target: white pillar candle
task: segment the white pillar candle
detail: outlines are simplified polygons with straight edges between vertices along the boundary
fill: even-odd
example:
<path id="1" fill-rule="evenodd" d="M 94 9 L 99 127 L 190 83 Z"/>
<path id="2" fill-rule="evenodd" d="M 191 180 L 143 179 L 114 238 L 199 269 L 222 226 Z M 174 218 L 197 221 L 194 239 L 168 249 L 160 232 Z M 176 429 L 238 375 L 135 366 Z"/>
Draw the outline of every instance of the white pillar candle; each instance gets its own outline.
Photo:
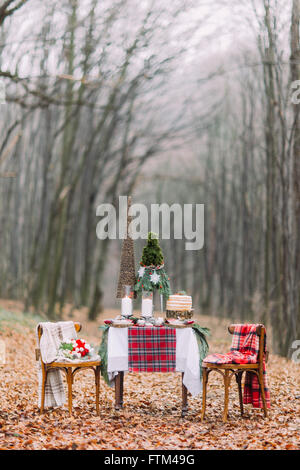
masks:
<path id="1" fill-rule="evenodd" d="M 131 316 L 132 314 L 132 299 L 128 297 L 124 297 L 123 299 L 122 297 L 122 316 Z"/>
<path id="2" fill-rule="evenodd" d="M 152 299 L 144 298 L 146 299 L 142 299 L 142 316 L 146 318 L 147 317 L 152 317 L 153 313 L 153 303 Z"/>

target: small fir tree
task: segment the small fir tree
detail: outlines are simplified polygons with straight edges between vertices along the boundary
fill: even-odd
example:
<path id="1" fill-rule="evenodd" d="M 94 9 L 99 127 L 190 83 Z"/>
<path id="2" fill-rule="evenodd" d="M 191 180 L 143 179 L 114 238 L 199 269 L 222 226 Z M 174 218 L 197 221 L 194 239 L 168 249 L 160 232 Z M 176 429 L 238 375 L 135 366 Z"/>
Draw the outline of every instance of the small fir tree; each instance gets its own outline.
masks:
<path id="1" fill-rule="evenodd" d="M 149 232 L 146 246 L 144 247 L 135 286 L 135 292 L 141 294 L 142 290 L 151 291 L 157 290 L 167 299 L 171 293 L 169 278 L 164 268 L 164 257 L 158 240 L 158 236 L 154 232 Z"/>
<path id="2" fill-rule="evenodd" d="M 146 245 L 145 248 L 144 246 L 140 265 L 145 266 L 160 266 L 162 265 L 164 260 L 161 248 L 159 244 L 158 236 L 154 233 L 153 232 L 149 232 L 148 236 L 148 240 Z"/>

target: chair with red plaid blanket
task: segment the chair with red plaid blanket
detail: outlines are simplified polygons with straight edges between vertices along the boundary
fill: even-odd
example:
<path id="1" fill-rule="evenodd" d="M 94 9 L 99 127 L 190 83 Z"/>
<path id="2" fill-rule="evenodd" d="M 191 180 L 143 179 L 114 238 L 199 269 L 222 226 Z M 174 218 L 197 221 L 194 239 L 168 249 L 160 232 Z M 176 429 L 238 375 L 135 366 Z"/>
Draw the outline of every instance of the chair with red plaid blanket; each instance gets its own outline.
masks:
<path id="1" fill-rule="evenodd" d="M 206 400 L 208 377 L 211 371 L 215 370 L 223 376 L 225 389 L 225 394 L 223 418 L 223 422 L 227 422 L 229 394 L 229 390 L 231 379 L 234 375 L 238 384 L 240 408 L 242 417 L 244 412 L 243 405 L 251 403 L 255 408 L 263 408 L 265 418 L 267 415 L 267 410 L 270 406 L 270 395 L 267 383 L 267 378 L 265 364 L 268 358 L 268 353 L 266 350 L 266 334 L 264 325 L 260 324 L 233 324 L 228 327 L 229 332 L 233 335 L 232 343 L 230 352 L 226 354 L 211 354 L 206 357 L 203 362 L 203 385 L 202 408 L 201 420 L 204 420 L 206 405 Z M 244 398 L 242 391 L 242 378 L 244 371 L 246 374 L 244 389 Z"/>

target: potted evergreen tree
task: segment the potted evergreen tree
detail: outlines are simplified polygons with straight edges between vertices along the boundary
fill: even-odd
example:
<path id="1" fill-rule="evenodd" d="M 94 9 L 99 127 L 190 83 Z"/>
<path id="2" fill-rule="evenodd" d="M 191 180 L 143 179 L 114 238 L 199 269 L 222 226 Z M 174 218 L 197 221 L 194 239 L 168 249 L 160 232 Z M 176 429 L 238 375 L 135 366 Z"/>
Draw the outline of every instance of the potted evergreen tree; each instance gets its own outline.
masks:
<path id="1" fill-rule="evenodd" d="M 142 257 L 140 263 L 140 267 L 137 275 L 135 287 L 135 293 L 141 294 L 143 290 L 151 292 L 158 291 L 162 297 L 167 299 L 171 293 L 169 278 L 164 268 L 164 258 L 159 242 L 157 234 L 149 231 L 147 243 L 143 249 Z M 162 308 L 162 301 L 161 306 Z"/>

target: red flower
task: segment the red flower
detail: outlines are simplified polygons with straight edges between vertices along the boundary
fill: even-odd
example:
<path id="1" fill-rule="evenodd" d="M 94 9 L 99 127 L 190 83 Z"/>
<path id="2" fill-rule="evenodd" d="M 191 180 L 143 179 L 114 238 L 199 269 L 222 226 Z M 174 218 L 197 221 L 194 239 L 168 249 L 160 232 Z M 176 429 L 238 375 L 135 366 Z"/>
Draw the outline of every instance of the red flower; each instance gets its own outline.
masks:
<path id="1" fill-rule="evenodd" d="M 83 340 L 77 339 L 72 351 L 76 351 L 77 348 L 81 348 L 83 350 L 79 351 L 80 356 L 82 357 L 86 356 L 89 352 L 87 348 L 85 346 L 86 343 L 85 340 Z"/>

